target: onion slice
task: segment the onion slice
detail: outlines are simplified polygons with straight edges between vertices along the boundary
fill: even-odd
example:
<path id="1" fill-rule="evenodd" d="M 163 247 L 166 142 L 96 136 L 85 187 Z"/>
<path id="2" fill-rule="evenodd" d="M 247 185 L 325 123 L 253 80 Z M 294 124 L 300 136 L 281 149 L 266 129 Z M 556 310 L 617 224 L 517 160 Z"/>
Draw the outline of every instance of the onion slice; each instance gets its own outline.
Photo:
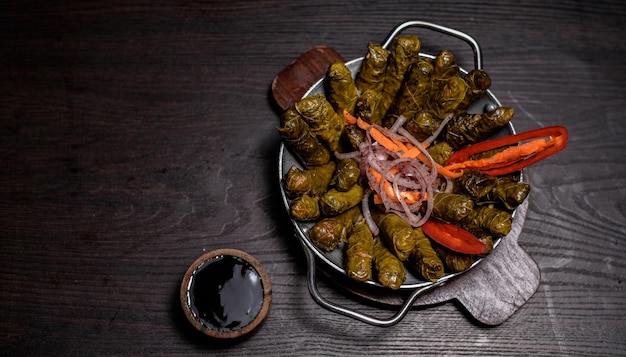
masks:
<path id="1" fill-rule="evenodd" d="M 392 139 L 411 143 L 418 148 L 426 160 L 426 164 L 420 160 L 408 157 L 401 157 L 402 152 L 393 152 L 375 141 L 366 129 L 367 140 L 359 146 L 361 171 L 366 179 L 370 189 L 364 197 L 362 203 L 363 210 L 366 221 L 372 217 L 369 211 L 369 198 L 373 193 L 379 198 L 385 211 L 397 214 L 408 222 L 414 227 L 419 227 L 428 219 L 432 211 L 434 196 L 439 184 L 439 179 L 435 162 L 421 143 L 402 127 L 403 119 L 399 116 L 392 130 L 378 126 L 371 125 Z M 378 229 L 372 221 L 367 223 L 373 231 Z M 380 177 L 372 173 L 372 169 L 379 173 Z"/>

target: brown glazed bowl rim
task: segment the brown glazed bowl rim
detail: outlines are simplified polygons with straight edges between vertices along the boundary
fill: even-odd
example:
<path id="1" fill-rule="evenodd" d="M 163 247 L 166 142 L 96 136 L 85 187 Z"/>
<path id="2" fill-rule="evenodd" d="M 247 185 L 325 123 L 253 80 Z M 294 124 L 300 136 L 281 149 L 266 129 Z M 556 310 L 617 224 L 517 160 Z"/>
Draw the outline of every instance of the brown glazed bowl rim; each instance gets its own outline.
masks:
<path id="1" fill-rule="evenodd" d="M 225 248 L 209 251 L 198 258 L 190 265 L 185 274 L 180 287 L 180 300 L 183 311 L 187 319 L 197 330 L 210 337 L 222 340 L 233 340 L 241 338 L 255 331 L 260 326 L 267 316 L 269 312 L 272 298 L 272 290 L 269 276 L 259 261 L 249 254 L 241 250 Z M 220 331 L 209 327 L 202 323 L 195 315 L 192 310 L 190 295 L 190 283 L 198 268 L 205 262 L 219 256 L 231 256 L 239 258 L 250 264 L 257 272 L 260 276 L 263 290 L 263 300 L 261 308 L 255 318 L 247 325 L 239 329 L 227 331 Z"/>

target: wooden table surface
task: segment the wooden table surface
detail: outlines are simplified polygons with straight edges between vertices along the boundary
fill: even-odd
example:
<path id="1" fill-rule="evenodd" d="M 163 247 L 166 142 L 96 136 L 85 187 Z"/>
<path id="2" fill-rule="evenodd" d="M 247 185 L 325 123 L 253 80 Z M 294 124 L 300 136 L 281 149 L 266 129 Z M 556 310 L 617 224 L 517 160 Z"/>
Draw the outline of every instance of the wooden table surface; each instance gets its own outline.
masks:
<path id="1" fill-rule="evenodd" d="M 479 2 L 423 1 L 370 2 L 358 1 L 233 1 L 90 1 L 82 2 L 6 1 L 0 9 L 0 354 L 9 356 L 42 355 L 361 355 L 536 355 L 605 356 L 626 354 L 626 216 L 626 161 L 624 153 L 626 91 L 626 5 L 621 1 L 502 1 L 493 6 Z M 492 91 L 503 104 L 515 108 L 514 126 L 520 131 L 551 125 L 567 126 L 570 137 L 568 149 L 528 170 L 533 188 L 526 220 L 519 242 L 541 269 L 541 283 L 536 293 L 507 321 L 492 328 L 477 323 L 453 301 L 411 311 L 398 325 L 385 328 L 371 326 L 325 310 L 315 303 L 307 290 L 305 259 L 281 203 L 277 178 L 278 112 L 269 91 L 273 77 L 299 54 L 316 45 L 331 46 L 348 59 L 363 56 L 367 41 L 381 42 L 395 25 L 410 18 L 437 23 L 471 34 L 482 46 L 485 68 L 493 79 Z M 235 345 L 218 345 L 198 334 L 185 319 L 176 296 L 186 268 L 204 252 L 219 248 L 237 248 L 252 254 L 265 266 L 272 280 L 273 300 L 269 316 L 258 333 Z M 471 50 L 464 42 L 422 30 L 423 52 L 451 49 L 466 67 L 472 67 Z M 359 302 L 322 283 L 320 287 L 326 297 L 374 314 L 391 312 Z"/>

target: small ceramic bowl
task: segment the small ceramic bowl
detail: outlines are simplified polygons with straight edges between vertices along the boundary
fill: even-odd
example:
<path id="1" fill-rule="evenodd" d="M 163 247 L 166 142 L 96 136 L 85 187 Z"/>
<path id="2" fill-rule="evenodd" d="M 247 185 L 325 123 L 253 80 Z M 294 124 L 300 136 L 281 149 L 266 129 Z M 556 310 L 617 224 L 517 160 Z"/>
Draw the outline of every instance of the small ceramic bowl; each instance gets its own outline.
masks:
<path id="1" fill-rule="evenodd" d="M 237 340 L 255 331 L 262 324 L 269 312 L 272 296 L 271 283 L 268 275 L 260 263 L 252 256 L 242 251 L 234 249 L 218 249 L 204 254 L 195 261 L 188 269 L 183 279 L 180 290 L 180 299 L 183 310 L 189 322 L 198 330 L 211 337 L 222 340 Z"/>

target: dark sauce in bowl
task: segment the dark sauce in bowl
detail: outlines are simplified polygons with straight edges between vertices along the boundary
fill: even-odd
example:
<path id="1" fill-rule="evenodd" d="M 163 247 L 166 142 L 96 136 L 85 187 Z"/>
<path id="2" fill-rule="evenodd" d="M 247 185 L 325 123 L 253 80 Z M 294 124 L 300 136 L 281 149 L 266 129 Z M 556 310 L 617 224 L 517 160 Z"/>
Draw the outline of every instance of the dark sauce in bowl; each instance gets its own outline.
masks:
<path id="1" fill-rule="evenodd" d="M 231 249 L 223 249 L 210 252 L 197 259 L 189 268 L 183 280 L 181 287 L 181 302 L 185 313 L 188 319 L 197 329 L 210 336 L 223 339 L 231 339 L 240 337 L 256 329 L 268 314 L 271 297 L 271 290 L 269 278 L 261 265 L 253 257 L 242 251 Z"/>
<path id="2" fill-rule="evenodd" d="M 192 310 L 205 326 L 221 331 L 229 331 L 241 328 L 251 323 L 261 309 L 263 302 L 263 286 L 258 272 L 248 263 L 240 258 L 232 256 L 218 256 L 209 260 L 200 266 L 192 278 L 190 286 Z"/>

